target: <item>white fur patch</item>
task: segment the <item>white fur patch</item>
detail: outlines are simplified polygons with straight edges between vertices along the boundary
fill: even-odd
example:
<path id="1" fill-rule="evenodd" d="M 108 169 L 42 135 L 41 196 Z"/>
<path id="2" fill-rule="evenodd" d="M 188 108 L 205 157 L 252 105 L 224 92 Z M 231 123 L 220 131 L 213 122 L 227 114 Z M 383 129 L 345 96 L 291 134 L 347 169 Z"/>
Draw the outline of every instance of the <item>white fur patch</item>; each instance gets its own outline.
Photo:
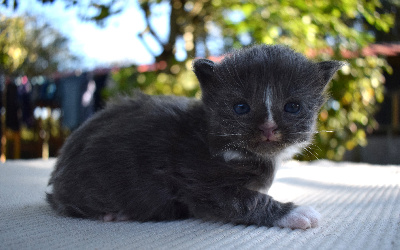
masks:
<path id="1" fill-rule="evenodd" d="M 265 104 L 268 112 L 268 116 L 267 119 L 269 122 L 273 122 L 273 115 L 271 111 L 272 103 L 272 90 L 270 86 L 268 86 L 265 92 Z"/>
<path id="2" fill-rule="evenodd" d="M 242 157 L 243 157 L 241 153 L 240 153 L 236 151 L 231 150 L 227 151 L 223 153 L 223 157 L 226 162 L 236 159 L 242 159 Z"/>
<path id="3" fill-rule="evenodd" d="M 321 215 L 315 210 L 311 207 L 305 206 L 301 206 L 294 209 L 288 214 L 282 218 L 274 224 L 275 226 L 284 227 L 295 229 L 304 229 L 313 228 L 317 227 L 320 219 L 321 219 Z"/>
<path id="4" fill-rule="evenodd" d="M 304 143 L 300 143 L 292 145 L 288 147 L 281 152 L 276 156 L 277 161 L 289 160 L 290 159 L 295 155 L 301 152 L 302 149 L 308 145 L 308 142 L 302 142 Z"/>

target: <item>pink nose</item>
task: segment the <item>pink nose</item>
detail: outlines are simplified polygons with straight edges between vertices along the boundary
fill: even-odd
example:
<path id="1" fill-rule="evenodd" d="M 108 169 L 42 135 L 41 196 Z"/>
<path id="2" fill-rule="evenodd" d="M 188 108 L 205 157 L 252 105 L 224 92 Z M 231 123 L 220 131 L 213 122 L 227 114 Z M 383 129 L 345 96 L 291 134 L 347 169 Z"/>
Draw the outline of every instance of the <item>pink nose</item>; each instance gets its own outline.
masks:
<path id="1" fill-rule="evenodd" d="M 261 131 L 264 138 L 263 138 L 264 140 L 275 141 L 277 140 L 275 133 L 275 131 L 278 127 L 275 122 L 272 122 L 268 121 L 259 126 L 259 128 Z"/>

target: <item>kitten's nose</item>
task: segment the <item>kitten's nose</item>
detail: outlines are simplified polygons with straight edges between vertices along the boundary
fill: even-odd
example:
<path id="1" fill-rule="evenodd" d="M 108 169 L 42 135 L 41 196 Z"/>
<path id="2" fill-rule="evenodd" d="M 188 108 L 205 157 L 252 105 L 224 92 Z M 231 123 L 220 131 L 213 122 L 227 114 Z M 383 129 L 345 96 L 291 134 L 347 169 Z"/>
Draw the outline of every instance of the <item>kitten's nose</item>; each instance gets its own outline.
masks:
<path id="1" fill-rule="evenodd" d="M 269 141 L 277 141 L 278 139 L 278 138 L 275 132 L 278 127 L 276 123 L 272 121 L 268 121 L 259 126 L 260 131 L 261 129 L 262 135 L 262 140 Z"/>

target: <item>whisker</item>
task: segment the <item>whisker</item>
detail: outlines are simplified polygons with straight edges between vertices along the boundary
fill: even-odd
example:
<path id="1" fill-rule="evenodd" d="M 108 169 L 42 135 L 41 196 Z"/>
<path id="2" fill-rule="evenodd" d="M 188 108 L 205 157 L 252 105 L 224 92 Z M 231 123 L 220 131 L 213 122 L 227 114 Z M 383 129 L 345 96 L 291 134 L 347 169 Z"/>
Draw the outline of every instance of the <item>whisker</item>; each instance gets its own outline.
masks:
<path id="1" fill-rule="evenodd" d="M 310 132 L 312 131 L 308 132 L 307 131 L 303 132 L 290 132 L 286 134 L 310 134 L 319 133 L 317 132 Z"/>
<path id="2" fill-rule="evenodd" d="M 319 160 L 319 159 L 315 153 L 311 151 L 312 150 L 308 147 L 305 147 L 304 150 L 313 156 L 318 160 Z"/>
<path id="3" fill-rule="evenodd" d="M 212 134 L 211 132 L 211 135 L 218 136 L 241 136 L 244 134 Z"/>
<path id="4" fill-rule="evenodd" d="M 322 130 L 320 131 L 310 131 L 294 132 L 290 132 L 287 134 L 317 134 L 322 132 L 327 133 L 332 133 L 336 131 Z"/>
<path id="5" fill-rule="evenodd" d="M 310 146 L 317 147 L 315 148 L 322 152 L 322 150 L 319 146 L 315 144 L 312 144 L 308 147 L 310 148 L 312 147 Z"/>
<path id="6" fill-rule="evenodd" d="M 309 131 L 311 132 L 290 132 L 286 134 L 293 134 L 291 135 L 296 134 L 317 134 L 320 132 L 315 132 Z"/>

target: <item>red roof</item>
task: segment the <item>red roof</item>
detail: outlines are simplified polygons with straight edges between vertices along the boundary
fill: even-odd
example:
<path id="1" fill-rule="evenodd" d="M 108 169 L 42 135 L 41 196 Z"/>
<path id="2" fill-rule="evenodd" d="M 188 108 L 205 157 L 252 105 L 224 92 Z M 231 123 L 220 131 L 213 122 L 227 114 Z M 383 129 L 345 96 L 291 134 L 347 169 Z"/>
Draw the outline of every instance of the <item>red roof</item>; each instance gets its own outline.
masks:
<path id="1" fill-rule="evenodd" d="M 362 49 L 361 54 L 361 55 L 366 56 L 395 56 L 399 54 L 400 54 L 400 44 L 396 44 L 384 43 L 382 44 L 375 44 L 369 45 L 369 46 Z M 313 58 L 317 56 L 319 54 L 326 54 L 333 55 L 335 51 L 331 48 L 327 48 L 319 50 L 311 49 L 306 52 L 307 57 Z M 360 53 L 359 51 L 353 51 L 345 49 L 342 49 L 340 52 L 343 57 L 343 58 L 347 59 L 359 57 Z"/>
<path id="2" fill-rule="evenodd" d="M 400 54 L 400 44 L 392 44 L 386 43 L 384 44 L 373 44 L 363 49 L 363 51 L 362 51 L 364 56 L 376 55 L 391 56 L 395 56 L 399 54 Z"/>

